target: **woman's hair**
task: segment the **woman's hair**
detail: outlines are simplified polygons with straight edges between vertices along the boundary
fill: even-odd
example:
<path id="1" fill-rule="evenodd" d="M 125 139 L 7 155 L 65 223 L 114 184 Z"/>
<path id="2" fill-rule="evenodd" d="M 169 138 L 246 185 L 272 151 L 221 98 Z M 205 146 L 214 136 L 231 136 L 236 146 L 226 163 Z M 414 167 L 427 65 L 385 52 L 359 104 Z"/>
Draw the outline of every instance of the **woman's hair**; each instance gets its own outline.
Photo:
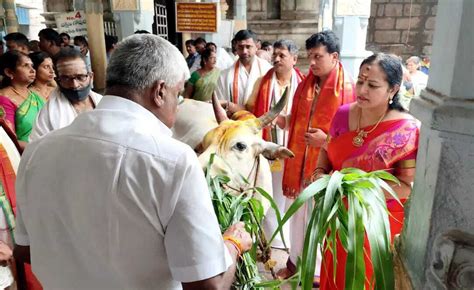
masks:
<path id="1" fill-rule="evenodd" d="M 3 78 L 1 83 L 0 88 L 4 88 L 10 86 L 11 84 L 11 79 L 5 74 L 5 70 L 8 69 L 15 71 L 19 62 L 22 57 L 28 57 L 29 56 L 21 52 L 14 50 L 11 51 L 8 51 L 3 54 L 0 59 L 0 71 Z"/>
<path id="2" fill-rule="evenodd" d="M 209 48 L 206 48 L 201 55 L 201 63 L 200 61 L 201 68 L 203 68 L 205 64 L 205 61 L 209 60 L 209 59 L 211 55 L 214 51 Z"/>
<path id="3" fill-rule="evenodd" d="M 207 42 L 205 48 L 206 46 L 206 49 L 211 47 L 212 45 L 216 50 L 217 52 L 217 45 L 213 42 Z"/>
<path id="4" fill-rule="evenodd" d="M 36 70 L 38 70 L 38 68 L 45 60 L 46 59 L 51 57 L 46 53 L 41 51 L 39 52 L 35 52 L 31 53 L 28 55 L 32 61 L 33 63 L 33 68 Z"/>
<path id="5" fill-rule="evenodd" d="M 360 68 L 366 64 L 372 65 L 377 63 L 384 73 L 385 74 L 385 78 L 388 83 L 390 88 L 394 88 L 396 85 L 401 86 L 402 80 L 403 75 L 402 64 L 400 60 L 397 56 L 389 54 L 380 53 L 376 53 L 368 57 L 361 62 Z M 388 105 L 389 109 L 394 110 L 402 111 L 406 111 L 403 107 L 400 102 L 399 89 L 395 94 L 392 99 L 392 103 Z"/>

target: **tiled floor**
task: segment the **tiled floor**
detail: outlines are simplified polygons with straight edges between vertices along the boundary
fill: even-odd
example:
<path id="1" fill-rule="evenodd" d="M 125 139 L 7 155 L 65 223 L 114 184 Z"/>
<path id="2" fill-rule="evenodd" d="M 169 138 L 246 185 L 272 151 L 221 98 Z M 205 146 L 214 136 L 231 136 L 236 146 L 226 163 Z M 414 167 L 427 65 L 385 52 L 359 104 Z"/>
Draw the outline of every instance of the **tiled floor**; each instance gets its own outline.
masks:
<path id="1" fill-rule="evenodd" d="M 272 259 L 276 261 L 277 263 L 275 267 L 275 272 L 276 272 L 280 269 L 286 266 L 286 262 L 288 258 L 288 254 L 286 251 L 272 248 Z M 264 276 L 266 278 L 271 281 L 273 278 L 270 271 L 266 271 L 264 268 L 263 264 L 259 263 L 259 267 L 260 271 Z M 290 285 L 285 285 L 280 289 L 285 290 L 291 290 L 291 289 Z M 299 286 L 298 289 L 302 289 Z M 316 289 L 320 289 L 318 288 L 313 288 Z"/>

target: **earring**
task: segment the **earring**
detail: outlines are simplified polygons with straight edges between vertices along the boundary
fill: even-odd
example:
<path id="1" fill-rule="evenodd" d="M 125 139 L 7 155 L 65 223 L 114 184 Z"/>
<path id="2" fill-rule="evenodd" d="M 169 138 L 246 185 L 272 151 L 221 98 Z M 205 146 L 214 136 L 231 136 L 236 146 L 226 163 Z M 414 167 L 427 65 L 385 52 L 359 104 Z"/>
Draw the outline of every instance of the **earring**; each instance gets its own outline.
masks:
<path id="1" fill-rule="evenodd" d="M 391 105 L 392 103 L 393 105 L 393 98 L 390 98 L 388 103 Z"/>

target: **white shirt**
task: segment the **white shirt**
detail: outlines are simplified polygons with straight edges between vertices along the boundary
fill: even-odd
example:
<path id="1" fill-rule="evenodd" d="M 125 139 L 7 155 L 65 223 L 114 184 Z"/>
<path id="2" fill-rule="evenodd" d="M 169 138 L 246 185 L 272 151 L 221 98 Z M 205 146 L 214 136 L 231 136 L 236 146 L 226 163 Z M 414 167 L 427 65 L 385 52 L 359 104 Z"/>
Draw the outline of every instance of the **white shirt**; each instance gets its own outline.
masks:
<path id="1" fill-rule="evenodd" d="M 255 56 L 249 73 L 238 59 L 235 63 L 239 65 L 238 74 L 238 92 L 237 103 L 241 105 L 245 105 L 252 93 L 256 81 L 268 72 L 272 67 L 268 62 Z M 216 87 L 216 94 L 219 99 L 234 102 L 233 93 L 233 85 L 235 70 L 235 64 L 223 71 L 222 71 Z"/>
<path id="2" fill-rule="evenodd" d="M 233 262 L 224 244 L 210 198 L 203 172 L 194 153 L 189 146 L 171 138 L 171 131 L 146 109 L 131 101 L 116 96 L 105 96 L 95 110 L 79 115 L 70 126 L 56 131 L 28 145 L 21 161 L 17 181 L 17 217 L 16 242 L 20 245 L 30 245 L 32 268 L 45 289 L 181 289 L 181 284 L 176 281 L 188 282 L 206 279 L 226 271 Z"/>
<path id="3" fill-rule="evenodd" d="M 60 91 L 58 86 L 50 95 L 49 99 L 40 111 L 37 116 L 35 124 L 29 137 L 30 141 L 33 141 L 38 139 L 51 131 L 59 129 L 69 125 L 79 114 L 71 103 Z M 102 95 L 96 93 L 90 90 L 89 96 L 96 107 L 102 98 Z"/>

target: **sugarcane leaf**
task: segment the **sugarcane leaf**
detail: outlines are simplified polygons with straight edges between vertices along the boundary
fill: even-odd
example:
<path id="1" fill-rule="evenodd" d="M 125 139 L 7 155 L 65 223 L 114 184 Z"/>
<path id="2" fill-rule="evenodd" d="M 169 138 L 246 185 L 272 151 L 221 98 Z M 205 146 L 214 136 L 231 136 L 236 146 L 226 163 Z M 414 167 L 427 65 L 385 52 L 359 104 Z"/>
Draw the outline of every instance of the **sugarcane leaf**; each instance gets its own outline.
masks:
<path id="1" fill-rule="evenodd" d="M 337 219 L 333 219 L 331 222 L 331 226 L 329 231 L 329 235 L 327 238 L 326 243 L 333 257 L 337 257 L 337 232 L 338 234 L 337 227 L 337 223 L 338 223 Z M 336 273 L 337 265 L 337 259 L 333 259 L 333 273 Z M 323 253 L 324 256 L 324 253 L 326 250 Z"/>
<path id="2" fill-rule="evenodd" d="M 218 177 L 221 184 L 226 184 L 230 182 L 230 178 L 227 176 L 223 175 L 219 175 L 216 177 Z"/>
<path id="3" fill-rule="evenodd" d="M 386 191 L 401 205 L 403 205 L 399 199 L 398 196 L 391 186 L 383 180 L 381 179 L 376 179 L 378 185 Z"/>
<path id="4" fill-rule="evenodd" d="M 254 287 L 260 287 L 264 288 L 277 287 L 282 285 L 283 284 L 282 281 L 278 280 L 269 280 L 271 281 L 266 281 L 260 282 L 254 285 Z"/>
<path id="5" fill-rule="evenodd" d="M 399 180 L 393 175 L 388 172 L 384 170 L 377 170 L 379 171 L 375 171 L 371 172 L 371 174 L 381 179 L 382 179 L 386 180 L 391 181 L 397 184 L 400 184 Z"/>
<path id="6" fill-rule="evenodd" d="M 206 179 L 208 186 L 210 185 L 211 175 L 210 176 L 210 171 L 211 165 L 212 165 L 214 161 L 215 153 L 212 153 L 210 156 L 209 160 L 206 166 Z M 211 190 L 210 192 L 212 192 Z"/>
<path id="7" fill-rule="evenodd" d="M 385 238 L 380 239 L 380 234 L 391 230 L 384 225 L 388 222 L 388 215 L 381 210 L 375 208 L 374 212 L 376 212 L 377 218 L 371 219 L 370 223 L 366 228 L 367 236 L 369 241 L 370 247 L 371 259 L 373 267 L 375 279 L 375 284 L 377 289 L 394 289 L 394 277 L 392 256 L 390 250 L 390 241 Z"/>
<path id="8" fill-rule="evenodd" d="M 317 255 L 317 248 L 321 238 L 319 234 L 319 227 L 318 220 L 320 213 L 320 206 L 316 206 L 316 209 L 312 212 L 311 216 L 305 236 L 303 251 L 302 256 L 302 261 L 301 284 L 303 290 L 312 289 L 314 274 L 315 270 L 315 266 Z"/>
<path id="9" fill-rule="evenodd" d="M 345 289 L 363 289 L 364 287 L 365 267 L 363 242 L 364 244 L 364 227 L 362 219 L 362 207 L 354 194 L 348 194 L 348 218 L 349 216 L 348 225 L 349 225 L 348 232 L 348 242 L 346 266 Z"/>
<path id="10" fill-rule="evenodd" d="M 318 193 L 324 190 L 327 186 L 330 176 L 327 175 L 320 178 L 311 184 L 303 190 L 300 194 L 294 201 L 287 210 L 285 214 L 277 228 L 269 241 L 270 244 L 279 232 L 281 232 L 284 224 L 297 212 L 299 208 L 305 204 L 305 202 Z"/>
<path id="11" fill-rule="evenodd" d="M 325 193 L 323 205 L 323 210 L 322 215 L 324 218 L 324 222 L 328 222 L 328 217 L 332 208 L 336 194 L 344 176 L 343 174 L 342 174 L 338 171 L 334 171 L 329 180 Z"/>
<path id="12" fill-rule="evenodd" d="M 351 167 L 347 167 L 349 168 L 345 168 L 341 169 L 341 173 L 345 175 L 347 179 L 348 178 L 352 178 L 354 176 L 359 176 L 358 179 L 362 175 L 366 174 L 366 172 L 360 169 Z"/>
<path id="13" fill-rule="evenodd" d="M 255 190 L 263 197 L 268 201 L 272 209 L 274 210 L 277 221 L 277 224 L 281 224 L 282 223 L 281 214 L 279 210 L 278 206 L 272 197 L 263 189 L 259 187 L 256 187 Z M 286 243 L 283 232 L 281 230 L 280 233 L 280 237 L 285 248 L 286 248 Z M 271 239 L 269 242 L 268 240 L 268 246 L 270 246 L 272 241 Z"/>
<path id="14" fill-rule="evenodd" d="M 251 198 L 249 201 L 250 205 L 255 216 L 255 217 L 259 223 L 261 222 L 264 216 L 264 210 L 262 205 L 260 201 L 254 198 Z"/>

